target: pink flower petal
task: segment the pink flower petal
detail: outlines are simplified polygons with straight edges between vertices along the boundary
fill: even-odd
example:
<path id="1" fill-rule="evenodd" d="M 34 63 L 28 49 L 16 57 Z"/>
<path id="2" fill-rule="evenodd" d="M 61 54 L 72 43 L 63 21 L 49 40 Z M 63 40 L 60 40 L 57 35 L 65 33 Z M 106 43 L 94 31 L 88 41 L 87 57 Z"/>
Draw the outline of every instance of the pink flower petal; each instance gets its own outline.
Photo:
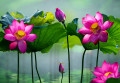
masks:
<path id="1" fill-rule="evenodd" d="M 14 26 L 10 25 L 9 24 L 10 31 L 14 34 L 16 31 Z"/>
<path id="2" fill-rule="evenodd" d="M 11 44 L 10 42 L 9 49 L 11 50 L 15 49 L 17 46 L 17 42 L 12 42 Z"/>
<path id="3" fill-rule="evenodd" d="M 113 25 L 113 22 L 107 21 L 105 22 L 104 22 L 102 30 L 104 31 L 105 30 L 109 28 Z"/>
<path id="4" fill-rule="evenodd" d="M 6 29 L 4 30 L 5 34 L 12 34 L 10 29 Z"/>
<path id="5" fill-rule="evenodd" d="M 94 75 L 99 78 L 99 77 L 103 75 L 102 73 L 97 72 L 93 72 Z"/>
<path id="6" fill-rule="evenodd" d="M 98 72 L 103 73 L 102 68 L 100 67 L 95 67 L 95 72 Z"/>
<path id="7" fill-rule="evenodd" d="M 102 14 L 98 11 L 96 14 L 95 19 L 96 17 L 97 21 L 100 21 L 103 25 L 103 18 Z"/>
<path id="8" fill-rule="evenodd" d="M 16 37 L 11 34 L 6 34 L 4 37 L 5 39 L 11 41 L 15 41 L 16 39 Z"/>
<path id="9" fill-rule="evenodd" d="M 17 20 L 13 20 L 12 25 L 13 26 L 15 27 L 13 27 L 14 31 L 13 33 L 17 31 L 18 31 L 18 26 L 20 26 L 19 22 Z"/>
<path id="10" fill-rule="evenodd" d="M 88 14 L 86 14 L 86 17 L 87 21 L 91 21 L 90 20 L 94 22 L 97 22 L 95 18 L 92 16 Z"/>
<path id="11" fill-rule="evenodd" d="M 12 23 L 12 26 L 18 27 L 19 26 L 19 22 L 18 21 L 14 19 Z"/>
<path id="12" fill-rule="evenodd" d="M 109 65 L 108 64 L 106 61 L 104 61 L 102 67 L 102 69 L 104 73 L 108 72 Z"/>
<path id="13" fill-rule="evenodd" d="M 83 39 L 82 43 L 86 43 L 90 42 L 90 40 L 91 34 L 86 34 L 83 38 Z"/>
<path id="14" fill-rule="evenodd" d="M 98 40 L 98 36 L 100 35 L 96 34 L 92 34 L 90 38 L 90 41 L 94 43 Z"/>
<path id="15" fill-rule="evenodd" d="M 25 53 L 27 49 L 27 46 L 26 41 L 23 40 L 18 42 L 18 46 L 19 50 L 23 53 Z"/>
<path id="16" fill-rule="evenodd" d="M 87 34 L 91 34 L 92 33 L 91 30 L 85 27 L 83 27 L 77 31 L 79 32 L 79 33 L 84 35 Z"/>
<path id="17" fill-rule="evenodd" d="M 105 83 L 103 80 L 96 78 L 95 78 L 89 83 Z"/>
<path id="18" fill-rule="evenodd" d="M 102 42 L 107 42 L 108 37 L 108 33 L 106 31 L 102 31 L 99 36 L 99 40 Z"/>
<path id="19" fill-rule="evenodd" d="M 117 61 L 116 63 L 113 63 L 112 65 L 113 73 L 114 71 L 116 78 L 118 75 L 119 69 L 119 65 Z"/>
<path id="20" fill-rule="evenodd" d="M 37 37 L 37 35 L 35 34 L 29 34 L 27 37 L 26 41 L 28 41 L 33 42 Z"/>
<path id="21" fill-rule="evenodd" d="M 21 30 L 25 31 L 25 26 L 23 20 L 21 20 L 20 24 Z"/>
<path id="22" fill-rule="evenodd" d="M 83 16 L 82 23 L 86 28 L 90 29 L 91 25 L 95 22 L 92 20 L 87 20 L 85 16 L 84 18 Z"/>
<path id="23" fill-rule="evenodd" d="M 32 32 L 33 25 L 29 25 L 25 27 L 25 32 L 27 35 L 30 34 L 31 30 Z"/>
<path id="24" fill-rule="evenodd" d="M 120 77 L 120 73 L 118 73 L 118 77 Z"/>

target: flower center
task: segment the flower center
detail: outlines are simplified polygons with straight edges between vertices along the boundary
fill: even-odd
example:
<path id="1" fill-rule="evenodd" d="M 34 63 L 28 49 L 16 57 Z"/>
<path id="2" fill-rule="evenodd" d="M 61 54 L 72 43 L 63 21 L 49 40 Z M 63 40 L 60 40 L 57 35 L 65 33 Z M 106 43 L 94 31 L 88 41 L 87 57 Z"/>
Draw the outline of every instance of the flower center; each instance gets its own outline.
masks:
<path id="1" fill-rule="evenodd" d="M 15 33 L 15 35 L 19 41 L 21 39 L 25 36 L 26 36 L 25 32 L 21 30 L 19 30 Z"/>
<path id="2" fill-rule="evenodd" d="M 108 76 L 110 74 L 112 74 L 112 72 L 108 72 L 103 75 Z"/>
<path id="3" fill-rule="evenodd" d="M 100 28 L 98 24 L 99 23 L 93 23 L 91 26 L 90 30 L 94 33 L 96 33 Z"/>

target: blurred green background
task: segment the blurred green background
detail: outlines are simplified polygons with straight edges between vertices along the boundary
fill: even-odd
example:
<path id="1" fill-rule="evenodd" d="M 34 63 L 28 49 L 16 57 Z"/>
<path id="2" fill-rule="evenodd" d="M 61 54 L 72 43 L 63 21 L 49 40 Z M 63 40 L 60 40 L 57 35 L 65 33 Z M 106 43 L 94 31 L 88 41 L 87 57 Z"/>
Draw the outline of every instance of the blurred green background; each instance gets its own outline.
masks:
<path id="1" fill-rule="evenodd" d="M 18 11 L 24 14 L 24 16 L 30 16 L 34 14 L 37 10 L 48 12 L 52 12 L 54 15 L 56 7 L 57 8 L 61 8 L 59 9 L 63 10 L 67 17 L 66 20 L 67 22 L 71 22 L 75 17 L 79 18 L 79 29 L 81 25 L 82 26 L 83 26 L 81 22 L 82 21 L 82 17 L 85 17 L 86 14 L 90 14 L 94 16 L 95 15 L 97 11 L 99 11 L 104 14 L 108 15 L 112 15 L 118 18 L 120 18 L 120 11 L 119 13 L 120 5 L 120 0 L 73 0 L 0 0 L 0 16 L 4 15 L 7 11 L 8 12 Z M 68 82 L 68 76 L 67 78 L 68 72 L 68 65 L 67 53 L 67 49 L 62 47 L 65 47 L 60 43 L 56 43 L 52 48 L 49 53 L 47 53 L 43 54 L 39 52 L 37 53 L 38 65 L 38 69 L 42 79 L 43 83 L 60 83 L 61 75 L 59 72 L 58 67 L 59 67 L 59 63 L 62 62 L 64 63 L 65 72 L 63 81 L 66 83 Z M 17 60 L 17 52 L 15 52 L 9 51 L 11 52 L 0 52 L 0 83 L 16 83 Z M 81 46 L 80 45 L 80 41 L 77 41 L 78 45 L 76 45 L 72 48 L 70 49 L 71 57 L 71 65 L 72 73 L 71 75 L 72 83 L 79 83 L 80 79 L 81 67 L 81 60 L 83 51 L 83 47 Z M 31 69 L 30 54 L 20 54 L 20 83 L 31 83 Z M 94 51 L 87 51 L 86 55 L 85 56 L 85 62 L 84 75 L 84 79 L 83 83 L 89 83 L 94 76 L 93 75 L 90 71 L 94 71 L 95 64 L 96 58 L 96 50 L 92 50 Z M 100 54 L 99 61 L 99 65 L 100 67 L 105 59 L 108 62 L 114 63 L 115 62 L 120 62 L 119 58 L 120 58 L 119 54 L 115 56 L 114 54 L 103 54 L 101 51 Z M 35 66 L 34 68 L 34 73 L 35 83 L 39 83 L 35 69 Z"/>

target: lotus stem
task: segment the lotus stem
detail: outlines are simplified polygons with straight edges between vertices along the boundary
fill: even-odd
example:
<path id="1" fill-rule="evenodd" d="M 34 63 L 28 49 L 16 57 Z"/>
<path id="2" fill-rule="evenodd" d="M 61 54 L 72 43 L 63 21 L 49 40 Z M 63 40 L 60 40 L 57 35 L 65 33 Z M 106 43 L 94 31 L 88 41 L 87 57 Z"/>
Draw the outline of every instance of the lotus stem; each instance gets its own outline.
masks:
<path id="1" fill-rule="evenodd" d="M 70 56 L 69 45 L 68 32 L 67 33 L 67 42 L 68 54 L 68 70 L 69 74 L 68 72 L 69 79 L 69 83 L 70 83 Z M 66 30 L 67 30 L 65 23 L 63 21 L 63 24 Z"/>
<path id="2" fill-rule="evenodd" d="M 82 60 L 82 66 L 81 77 L 80 83 L 82 83 L 83 78 L 83 74 L 84 64 L 84 58 L 86 50 L 86 48 L 83 53 Z"/>
<path id="3" fill-rule="evenodd" d="M 98 41 L 98 45 L 97 56 L 96 63 L 96 67 L 98 67 L 98 63 L 99 55 L 99 43 Z"/>
<path id="4" fill-rule="evenodd" d="M 35 66 L 36 70 L 40 83 L 42 83 L 41 78 L 38 71 L 37 65 L 37 61 L 36 52 L 34 52 L 35 58 Z"/>
<path id="5" fill-rule="evenodd" d="M 33 70 L 33 55 L 31 51 L 31 66 L 32 78 L 32 83 L 34 83 L 34 79 Z"/>
<path id="6" fill-rule="evenodd" d="M 17 54 L 18 56 L 17 55 L 18 59 L 17 62 L 18 60 L 17 71 L 17 83 L 19 83 L 19 50 Z"/>
<path id="7" fill-rule="evenodd" d="M 61 83 L 62 83 L 63 77 L 63 73 L 60 74 L 62 74 Z"/>

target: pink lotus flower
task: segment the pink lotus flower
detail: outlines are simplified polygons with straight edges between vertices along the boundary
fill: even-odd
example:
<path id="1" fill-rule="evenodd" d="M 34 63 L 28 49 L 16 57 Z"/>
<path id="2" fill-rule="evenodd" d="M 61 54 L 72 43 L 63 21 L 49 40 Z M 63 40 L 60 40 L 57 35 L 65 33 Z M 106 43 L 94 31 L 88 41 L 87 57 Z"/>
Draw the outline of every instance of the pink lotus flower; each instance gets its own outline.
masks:
<path id="1" fill-rule="evenodd" d="M 12 41 L 10 45 L 9 44 L 9 49 L 12 50 L 16 48 L 18 44 L 18 46 L 19 50 L 23 53 L 25 53 L 27 49 L 27 46 L 26 41 L 34 42 L 33 41 L 38 37 L 34 34 L 30 34 L 31 30 L 32 32 L 33 25 L 24 25 L 23 19 L 20 23 L 15 20 L 14 19 L 12 25 L 9 25 L 9 28 L 11 29 L 5 29 L 5 34 L 4 38 L 7 40 Z"/>
<path id="2" fill-rule="evenodd" d="M 95 45 L 99 42 L 97 41 L 106 42 L 107 42 L 108 36 L 107 30 L 106 32 L 105 30 L 109 28 L 113 25 L 113 22 L 108 21 L 104 22 L 104 25 L 103 22 L 103 17 L 101 13 L 97 12 L 95 17 L 92 16 L 88 14 L 87 13 L 86 17 L 83 17 L 82 24 L 85 26 L 78 30 L 79 33 L 85 35 L 82 42 L 83 43 L 93 42 Z"/>
<path id="3" fill-rule="evenodd" d="M 62 11 L 58 8 L 56 8 L 56 10 L 55 15 L 58 21 L 60 22 L 64 22 L 66 18 L 66 15 L 62 12 L 64 11 Z"/>
<path id="4" fill-rule="evenodd" d="M 59 72 L 64 73 L 64 66 L 63 68 L 62 63 L 60 63 L 59 66 Z"/>
<path id="5" fill-rule="evenodd" d="M 95 72 L 92 73 L 97 77 L 95 78 L 90 82 L 93 83 L 105 83 L 107 79 L 112 77 L 113 78 L 119 78 L 120 77 L 120 73 L 118 73 L 119 69 L 119 65 L 118 62 L 114 63 L 111 65 L 110 61 L 109 64 L 105 61 L 104 60 L 102 67 L 95 67 Z"/>

